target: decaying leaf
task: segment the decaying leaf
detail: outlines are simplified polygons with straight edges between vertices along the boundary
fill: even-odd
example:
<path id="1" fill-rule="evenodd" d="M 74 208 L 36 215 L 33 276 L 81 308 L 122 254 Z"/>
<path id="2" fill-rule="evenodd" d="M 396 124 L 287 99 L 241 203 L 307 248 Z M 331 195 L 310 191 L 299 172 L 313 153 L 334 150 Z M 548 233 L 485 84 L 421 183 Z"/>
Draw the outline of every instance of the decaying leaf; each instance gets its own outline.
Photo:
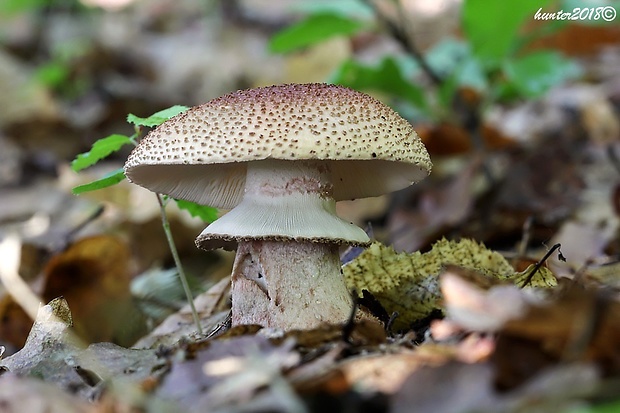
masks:
<path id="1" fill-rule="evenodd" d="M 44 382 L 39 379 L 18 377 L 13 375 L 8 375 L 2 378 L 0 389 L 0 404 L 3 413 L 19 413 L 23 412 L 34 413 L 91 413 L 95 410 L 91 405 L 77 397 L 69 394 L 54 386 L 53 384 Z"/>
<path id="2" fill-rule="evenodd" d="M 10 295 L 6 294 L 0 298 L 0 337 L 2 337 L 3 344 L 8 347 L 8 353 L 13 353 L 18 349 L 23 347 L 33 322 L 30 318 L 15 300 Z"/>
<path id="3" fill-rule="evenodd" d="M 530 275 L 531 268 L 522 273 L 516 273 L 510 264 L 499 253 L 491 251 L 477 242 L 467 239 L 456 242 L 443 239 L 433 245 L 432 249 L 426 253 L 396 253 L 393 248 L 375 242 L 355 259 L 342 268 L 348 287 L 357 291 L 368 290 L 377 298 L 389 313 L 398 312 L 399 316 L 396 320 L 395 328 L 405 328 L 412 322 L 428 315 L 435 309 L 442 308 L 438 277 L 444 267 L 450 264 L 473 270 L 493 279 L 517 283 Z M 555 279 L 549 270 L 543 267 L 533 276 L 530 285 L 534 287 L 546 287 L 555 285 Z"/>
<path id="4" fill-rule="evenodd" d="M 452 362 L 444 365 L 418 369 L 408 378 L 393 399 L 391 412 L 402 413 L 413 411 L 417 413 L 453 413 L 472 412 L 485 413 L 508 412 L 562 412 L 575 411 L 576 399 L 592 395 L 600 381 L 596 370 L 592 365 L 576 364 L 558 365 L 544 371 L 526 385 L 510 393 L 498 393 L 493 385 L 493 367 L 491 363 L 479 363 L 471 364 Z"/>
<path id="5" fill-rule="evenodd" d="M 527 303 L 521 290 L 513 285 L 502 285 L 493 287 L 486 291 L 467 281 L 452 272 L 448 271 L 441 276 L 441 289 L 447 314 L 450 321 L 469 331 L 495 331 L 503 325 L 507 320 L 518 317 L 525 311 Z"/>
<path id="6" fill-rule="evenodd" d="M 194 301 L 194 305 L 199 315 L 203 329 L 210 335 L 214 336 L 225 330 L 229 327 L 230 321 L 227 317 L 229 314 L 228 297 L 230 285 L 230 279 L 227 277 L 215 284 L 205 292 L 197 296 Z M 187 304 L 182 309 L 166 318 L 162 323 L 147 335 L 134 344 L 133 348 L 154 348 L 161 345 L 176 345 L 182 338 L 195 336 L 197 333 L 191 314 L 190 306 Z"/>
<path id="7" fill-rule="evenodd" d="M 130 290 L 130 253 L 127 245 L 116 237 L 102 235 L 85 238 L 74 243 L 61 253 L 53 257 L 45 268 L 45 282 L 42 296 L 48 300 L 61 296 L 65 297 L 72 309 L 77 333 L 88 342 L 110 341 L 123 345 L 131 345 L 144 330 L 144 321 L 132 298 Z"/>
<path id="8" fill-rule="evenodd" d="M 132 393 L 132 397 L 137 397 L 140 393 L 140 386 L 143 381 L 152 378 L 157 381 L 167 370 L 167 361 L 159 357 L 156 350 L 125 349 L 110 343 L 97 343 L 85 348 L 72 331 L 72 317 L 67 301 L 62 298 L 57 298 L 41 308 L 23 349 L 13 355 L 1 360 L 0 364 L 8 370 L 7 376 L 34 377 L 48 383 L 53 383 L 66 392 L 71 392 L 86 400 L 93 400 L 100 396 L 103 386 L 110 389 L 119 397 Z M 6 381 L 0 384 L 0 389 L 4 389 Z M 1 402 L 4 394 L 0 391 Z M 40 411 L 57 411 L 46 409 Z M 39 385 L 30 384 L 35 388 Z M 4 374 L 0 380 L 5 380 Z"/>
<path id="9" fill-rule="evenodd" d="M 523 271 L 514 273 L 511 278 L 515 285 L 523 287 L 530 286 L 537 288 L 555 287 L 557 284 L 557 279 L 549 269 L 542 266 L 536 270 L 536 264 L 531 264 Z"/>
<path id="10" fill-rule="evenodd" d="M 19 352 L 2 360 L 2 364 L 14 372 L 28 374 L 35 365 L 40 361 L 53 359 L 62 353 L 66 347 L 75 347 L 75 343 L 70 343 L 68 330 L 72 325 L 72 319 L 67 302 L 62 298 L 57 298 L 39 309 L 37 316 L 24 346 Z"/>
<path id="11" fill-rule="evenodd" d="M 76 371 L 65 362 L 65 358 L 79 350 L 79 344 L 70 332 L 72 320 L 67 302 L 61 297 L 53 300 L 47 305 L 40 308 L 33 326 L 24 347 L 16 353 L 2 360 L 2 365 L 8 368 L 10 372 L 22 376 L 37 377 L 49 382 L 54 383 L 65 389 L 70 389 L 86 398 L 92 396 L 92 389 L 86 385 Z"/>
<path id="12" fill-rule="evenodd" d="M 497 371 L 495 380 L 498 387 L 505 389 L 510 389 L 522 384 L 546 367 L 562 362 L 576 362 L 594 363 L 605 376 L 617 375 L 620 370 L 620 362 L 617 349 L 620 344 L 620 329 L 617 322 L 620 316 L 620 303 L 608 290 L 574 285 L 554 300 L 530 306 L 523 316 L 509 321 L 505 324 L 500 332 L 493 358 Z"/>
<path id="13" fill-rule="evenodd" d="M 157 391 L 157 395 L 165 399 L 177 402 L 192 412 L 207 411 L 238 411 L 233 408 L 241 403 L 247 403 L 246 407 L 267 394 L 279 396 L 271 399 L 272 403 L 277 403 L 281 406 L 299 406 L 299 401 L 281 375 L 282 370 L 288 369 L 299 362 L 299 354 L 293 350 L 294 341 L 290 340 L 276 347 L 266 338 L 256 335 L 247 335 L 225 339 L 212 340 L 206 348 L 195 352 L 191 359 L 174 362 L 171 373 L 165 378 L 162 385 Z M 283 409 L 270 405 L 269 411 L 301 411 L 293 409 Z M 263 411 L 258 408 L 244 411 Z"/>

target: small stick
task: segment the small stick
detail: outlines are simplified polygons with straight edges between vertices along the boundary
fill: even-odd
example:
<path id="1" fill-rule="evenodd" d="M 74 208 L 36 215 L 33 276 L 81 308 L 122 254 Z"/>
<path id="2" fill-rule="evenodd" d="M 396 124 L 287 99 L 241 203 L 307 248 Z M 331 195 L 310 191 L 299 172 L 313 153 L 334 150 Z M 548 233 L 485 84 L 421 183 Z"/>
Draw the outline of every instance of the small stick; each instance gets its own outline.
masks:
<path id="1" fill-rule="evenodd" d="M 394 321 L 399 317 L 399 313 L 396 311 L 394 311 L 391 315 L 386 325 L 385 330 L 387 332 L 391 335 L 391 331 Z"/>
<path id="2" fill-rule="evenodd" d="M 354 289 L 351 294 L 353 298 L 353 304 L 351 308 L 351 312 L 349 318 L 346 323 L 343 327 L 342 332 L 342 339 L 347 343 L 351 344 L 350 339 L 355 327 L 355 317 L 359 303 L 358 302 L 358 297 L 357 293 Z"/>
<path id="3" fill-rule="evenodd" d="M 99 205 L 96 210 L 87 217 L 68 232 L 65 236 L 66 240 L 67 245 L 71 239 L 75 236 L 75 234 L 102 215 L 105 209 L 104 205 Z"/>
<path id="4" fill-rule="evenodd" d="M 363 0 L 367 5 L 372 8 L 375 14 L 387 27 L 393 38 L 398 41 L 407 52 L 417 61 L 421 68 L 435 86 L 442 86 L 443 80 L 430 66 L 422 54 L 414 44 L 410 36 L 405 29 L 404 25 L 403 23 L 401 28 L 397 23 L 393 21 L 388 17 L 376 6 L 372 0 Z M 401 7 L 400 2 L 398 2 L 399 9 Z M 401 10 L 400 16 L 404 15 Z"/>
<path id="5" fill-rule="evenodd" d="M 611 162 L 611 163 L 618 172 L 619 174 L 620 172 L 620 159 L 617 154 L 613 145 L 608 145 L 606 149 L 607 149 L 607 154 Z"/>
<path id="6" fill-rule="evenodd" d="M 531 237 L 531 232 L 533 221 L 533 216 L 530 214 L 524 222 L 522 229 L 522 237 L 520 241 L 519 245 L 517 249 L 517 257 L 525 257 L 527 250 Z"/>

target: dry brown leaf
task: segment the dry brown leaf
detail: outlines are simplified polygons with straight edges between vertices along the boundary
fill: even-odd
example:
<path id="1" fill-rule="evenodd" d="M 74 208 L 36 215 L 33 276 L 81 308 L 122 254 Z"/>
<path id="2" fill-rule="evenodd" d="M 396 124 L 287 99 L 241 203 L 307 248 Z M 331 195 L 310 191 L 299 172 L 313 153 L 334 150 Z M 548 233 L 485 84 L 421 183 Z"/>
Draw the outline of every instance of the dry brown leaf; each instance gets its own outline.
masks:
<path id="1" fill-rule="evenodd" d="M 65 391 L 79 396 L 84 400 L 96 400 L 104 388 L 115 397 L 120 399 L 139 398 L 142 391 L 142 382 L 149 380 L 158 381 L 161 376 L 168 371 L 166 359 L 159 356 L 155 350 L 146 350 L 126 349 L 110 343 L 101 343 L 93 344 L 87 348 L 76 338 L 71 329 L 72 316 L 66 301 L 59 297 L 41 308 L 23 349 L 1 361 L 0 364 L 11 371 L 5 375 L 31 376 L 48 383 L 52 383 Z"/>
<path id="2" fill-rule="evenodd" d="M 130 345 L 143 333 L 145 326 L 141 315 L 132 299 L 129 286 L 130 280 L 130 253 L 126 244 L 116 237 L 102 235 L 85 238 L 74 243 L 61 253 L 53 257 L 45 268 L 45 279 L 42 297 L 48 300 L 62 296 L 66 299 L 73 311 L 76 332 L 84 339 L 90 342 L 110 341 L 123 345 Z"/>
<path id="3" fill-rule="evenodd" d="M 550 35 L 535 39 L 527 44 L 527 50 L 557 50 L 571 56 L 586 55 L 590 55 L 600 50 L 606 46 L 617 45 L 620 34 L 620 30 L 617 26 L 612 24 L 604 25 L 597 25 L 583 24 L 579 22 L 571 22 L 566 27 L 559 31 L 555 31 Z M 527 21 L 530 27 L 527 32 L 535 30 L 538 27 L 547 24 L 547 22 L 532 19 Z"/>
<path id="4" fill-rule="evenodd" d="M 50 383 L 46 383 L 38 379 L 19 377 L 7 374 L 3 376 L 0 382 L 0 404 L 3 413 L 94 413 L 95 409 L 92 405 L 62 390 Z"/>
<path id="5" fill-rule="evenodd" d="M 70 336 L 70 328 L 72 324 L 72 317 L 66 301 L 62 298 L 53 299 L 48 305 L 40 307 L 34 323 L 23 348 L 16 353 L 1 360 L 0 363 L 11 371 L 20 374 L 29 374 L 38 362 L 47 361 L 53 362 L 63 357 L 65 350 L 72 350 L 77 348 L 77 342 Z"/>
<path id="6" fill-rule="evenodd" d="M 508 320 L 519 317 L 525 312 L 527 305 L 527 300 L 523 291 L 514 285 L 497 285 L 485 291 L 476 285 L 465 280 L 453 272 L 446 272 L 441 275 L 441 290 L 448 319 L 460 326 L 465 330 L 476 331 L 496 331 Z"/>
<path id="7" fill-rule="evenodd" d="M 416 130 L 427 148 L 431 156 L 451 156 L 470 152 L 473 148 L 473 140 L 468 132 L 463 128 L 453 124 L 447 123 L 443 123 L 429 127 L 417 127 Z M 499 150 L 514 147 L 516 142 L 503 134 L 497 129 L 490 125 L 482 125 L 482 137 L 486 148 L 492 150 Z"/>
<path id="8" fill-rule="evenodd" d="M 191 411 L 211 411 L 217 407 L 234 406 L 252 399 L 255 395 L 266 392 L 279 394 L 288 401 L 295 402 L 296 396 L 287 389 L 289 385 L 283 382 L 281 374 L 282 370 L 288 369 L 299 362 L 299 354 L 292 350 L 294 343 L 291 339 L 280 346 L 275 346 L 267 339 L 258 335 L 247 335 L 226 339 L 210 341 L 207 347 L 193 353 L 191 359 L 185 360 L 175 359 L 171 373 L 166 376 L 156 393 L 158 396 L 178 403 Z"/>
<path id="9" fill-rule="evenodd" d="M 202 328 L 207 334 L 216 335 L 228 329 L 227 317 L 229 313 L 228 299 L 230 286 L 230 280 L 227 276 L 215 284 L 205 292 L 197 296 L 194 300 L 194 305 L 201 321 Z M 183 337 L 190 337 L 196 334 L 196 327 L 193 320 L 189 303 L 179 311 L 169 316 L 157 327 L 148 334 L 135 343 L 134 348 L 154 348 L 160 345 L 165 345 L 169 346 L 174 345 L 180 341 Z"/>
<path id="10" fill-rule="evenodd" d="M 382 354 L 351 358 L 339 364 L 338 369 L 342 372 L 343 376 L 348 383 L 359 391 L 374 392 L 379 391 L 388 394 L 392 394 L 399 390 L 405 380 L 412 372 L 425 365 L 441 363 L 447 361 L 441 357 L 437 357 L 428 353 L 407 351 L 395 354 Z"/>
<path id="11" fill-rule="evenodd" d="M 596 369 L 591 365 L 577 364 L 559 365 L 546 370 L 515 391 L 499 393 L 495 388 L 493 382 L 493 366 L 490 362 L 470 364 L 453 362 L 437 367 L 419 369 L 408 378 L 393 399 L 391 413 L 407 413 L 413 411 L 417 413 L 454 413 L 471 412 L 486 413 L 509 412 L 561 412 L 574 410 L 577 400 L 593 395 L 600 383 Z"/>
<path id="12" fill-rule="evenodd" d="M 522 317 L 508 321 L 501 330 L 493 358 L 497 368 L 496 382 L 500 388 L 512 388 L 521 384 L 546 367 L 564 361 L 594 362 L 605 375 L 619 374 L 620 370 L 620 360 L 617 355 L 617 349 L 620 345 L 620 326 L 617 321 L 620 317 L 620 303 L 603 290 L 587 289 L 574 284 L 563 294 L 555 300 L 545 304 L 531 305 Z"/>
<path id="13" fill-rule="evenodd" d="M 14 300 L 10 295 L 6 294 L 0 300 L 0 338 L 4 344 L 14 346 L 8 351 L 11 353 L 18 349 L 22 348 L 25 342 L 32 325 L 32 320 Z"/>

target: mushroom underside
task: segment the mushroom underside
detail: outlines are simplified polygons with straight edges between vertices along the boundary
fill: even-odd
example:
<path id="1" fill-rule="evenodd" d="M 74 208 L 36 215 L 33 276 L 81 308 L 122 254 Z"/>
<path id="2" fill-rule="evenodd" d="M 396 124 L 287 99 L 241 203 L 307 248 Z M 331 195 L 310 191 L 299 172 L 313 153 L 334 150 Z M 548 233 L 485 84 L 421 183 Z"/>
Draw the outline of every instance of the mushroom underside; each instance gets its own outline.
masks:
<path id="1" fill-rule="evenodd" d="M 131 182 L 148 187 L 152 191 L 168 195 L 172 197 L 224 209 L 231 209 L 241 202 L 245 194 L 247 170 L 256 164 L 277 161 L 273 159 L 262 159 L 249 162 L 234 162 L 219 164 L 144 164 L 134 166 L 127 170 L 127 175 Z M 328 160 L 320 161 L 328 165 L 333 179 L 333 198 L 337 201 L 377 196 L 402 189 L 422 179 L 428 175 L 427 165 L 377 159 L 367 160 Z M 293 165 L 310 161 L 301 159 L 293 161 L 280 161 Z"/>
<path id="2" fill-rule="evenodd" d="M 205 229 L 197 239 L 198 246 L 206 249 L 225 246 L 221 243 L 234 239 L 239 243 L 232 275 L 232 302 L 233 324 L 255 324 L 284 329 L 306 329 L 315 327 L 320 323 L 341 323 L 348 317 L 352 301 L 341 274 L 338 247 L 342 243 L 364 244 L 370 241 L 367 234 L 360 228 L 339 218 L 336 214 L 330 165 L 320 161 L 303 161 L 293 162 L 271 160 L 248 164 L 243 200 L 238 206 Z"/>

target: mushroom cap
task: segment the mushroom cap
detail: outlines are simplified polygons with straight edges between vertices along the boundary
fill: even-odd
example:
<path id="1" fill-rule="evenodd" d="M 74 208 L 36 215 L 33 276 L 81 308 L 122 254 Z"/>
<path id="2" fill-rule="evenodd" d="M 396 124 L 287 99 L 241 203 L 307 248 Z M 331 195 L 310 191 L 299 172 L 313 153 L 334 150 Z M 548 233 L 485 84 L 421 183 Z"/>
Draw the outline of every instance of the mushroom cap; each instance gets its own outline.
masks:
<path id="1" fill-rule="evenodd" d="M 232 208 L 241 202 L 244 192 L 247 162 L 268 159 L 291 160 L 326 160 L 332 172 L 333 196 L 336 201 L 376 196 L 404 188 L 426 177 L 433 166 L 425 147 L 409 123 L 393 110 L 376 99 L 357 91 L 341 86 L 326 84 L 288 84 L 237 91 L 192 108 L 172 118 L 150 132 L 131 153 L 125 165 L 125 174 L 130 181 L 153 191 L 202 204 L 227 209 Z"/>

